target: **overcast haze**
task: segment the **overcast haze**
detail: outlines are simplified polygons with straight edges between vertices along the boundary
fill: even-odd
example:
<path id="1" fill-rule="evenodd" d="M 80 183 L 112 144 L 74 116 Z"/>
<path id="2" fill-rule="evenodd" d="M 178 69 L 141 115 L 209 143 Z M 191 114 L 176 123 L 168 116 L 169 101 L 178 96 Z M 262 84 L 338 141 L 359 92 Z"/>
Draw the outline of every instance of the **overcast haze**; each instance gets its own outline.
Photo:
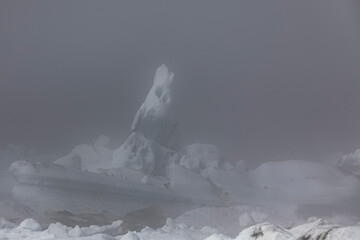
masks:
<path id="1" fill-rule="evenodd" d="M 205 142 L 217 144 L 233 159 L 244 159 L 254 162 L 279 159 L 300 158 L 310 159 L 341 151 L 352 151 L 360 147 L 360 5 L 357 0 L 245 1 L 15 1 L 0 1 L 0 147 L 12 143 L 32 146 L 39 151 L 67 152 L 75 145 L 83 142 L 90 143 L 101 133 L 114 139 L 114 146 L 119 146 L 128 134 L 133 117 L 151 86 L 155 69 L 164 62 L 175 74 L 176 118 L 180 123 L 183 144 L 195 142 Z"/>

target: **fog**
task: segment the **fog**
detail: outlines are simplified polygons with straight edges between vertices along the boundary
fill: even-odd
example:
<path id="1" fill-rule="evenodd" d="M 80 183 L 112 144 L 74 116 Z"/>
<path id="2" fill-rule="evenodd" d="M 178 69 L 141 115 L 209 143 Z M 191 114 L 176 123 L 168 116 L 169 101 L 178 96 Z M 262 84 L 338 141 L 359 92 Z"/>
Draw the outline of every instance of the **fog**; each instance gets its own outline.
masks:
<path id="1" fill-rule="evenodd" d="M 91 143 L 102 133 L 112 138 L 114 147 L 118 147 L 128 135 L 132 119 L 152 83 L 153 73 L 160 64 L 165 63 L 175 74 L 176 119 L 180 123 L 182 143 L 205 142 L 217 144 L 232 160 L 244 159 L 254 164 L 269 160 L 281 160 L 293 158 L 308 159 L 317 159 L 339 151 L 351 152 L 360 146 L 360 112 L 358 108 L 360 97 L 360 7 L 358 0 L 248 1 L 66 1 L 9 1 L 0 1 L 0 147 L 10 144 L 28 145 L 40 152 L 68 153 L 74 145 L 84 142 Z"/>
<path id="2" fill-rule="evenodd" d="M 49 1 L 41 0 L 2 0 L 0 4 L 0 239 L 109 239 L 156 240 L 163 239 L 194 240 L 271 239 L 278 240 L 313 239 L 346 240 L 360 239 L 360 73 L 360 2 L 356 0 L 314 0 L 172 1 L 160 0 L 144 1 L 130 0 L 118 1 L 76 0 Z"/>

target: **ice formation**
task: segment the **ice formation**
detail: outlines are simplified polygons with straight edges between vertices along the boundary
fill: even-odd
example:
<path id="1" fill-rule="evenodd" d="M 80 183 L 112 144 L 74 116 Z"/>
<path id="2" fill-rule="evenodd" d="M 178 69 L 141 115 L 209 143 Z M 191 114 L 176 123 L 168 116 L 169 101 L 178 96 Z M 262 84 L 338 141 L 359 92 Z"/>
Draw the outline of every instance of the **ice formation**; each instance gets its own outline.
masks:
<path id="1" fill-rule="evenodd" d="M 347 207 L 360 199 L 359 165 L 360 151 L 344 156 L 331 164 L 297 160 L 266 162 L 255 169 L 247 170 L 244 161 L 231 162 L 226 160 L 218 147 L 210 144 L 196 143 L 181 147 L 178 135 L 178 123 L 173 119 L 172 108 L 172 86 L 174 76 L 164 64 L 157 69 L 151 89 L 136 114 L 130 130 L 130 134 L 122 146 L 114 150 L 109 149 L 110 138 L 101 135 L 92 145 L 84 144 L 76 146 L 69 154 L 54 161 L 34 161 L 26 156 L 5 161 L 7 167 L 12 163 L 9 169 L 15 180 L 15 184 L 9 180 L 9 172 L 0 176 L 7 187 L 7 196 L 0 194 L 0 216 L 16 216 L 15 221 L 20 226 L 15 226 L 0 217 L 0 236 L 25 236 L 31 238 L 62 238 L 113 239 L 154 239 L 233 239 L 243 230 L 236 239 L 284 239 L 308 239 L 326 236 L 330 239 L 348 239 L 359 234 L 359 227 L 340 228 L 328 224 L 342 222 L 352 225 L 360 220 L 356 217 L 348 215 L 353 211 Z M 55 221 L 69 222 L 73 225 L 93 222 L 97 218 L 104 222 L 136 215 L 139 221 L 141 214 L 150 214 L 157 226 L 164 221 L 165 217 L 177 217 L 176 221 L 168 220 L 167 224 L 160 230 L 145 228 L 139 232 L 130 232 L 123 236 L 117 231 L 129 223 L 116 222 L 106 227 L 68 227 L 59 223 L 51 224 L 46 231 L 41 231 L 41 225 L 46 226 Z M 327 216 L 324 224 L 312 222 L 293 228 L 296 224 L 304 223 L 307 216 L 304 208 L 317 209 L 324 206 L 345 211 Z M 41 224 L 31 220 L 20 221 L 30 217 L 36 218 Z M 12 187 L 13 196 L 9 192 Z"/>
<path id="2" fill-rule="evenodd" d="M 219 150 L 215 145 L 207 144 L 196 143 L 186 146 L 184 154 L 181 158 L 179 164 L 185 168 L 190 170 L 203 171 L 209 168 L 219 169 L 223 159 Z"/>
<path id="3" fill-rule="evenodd" d="M 105 162 L 110 162 L 112 157 L 112 150 L 108 149 L 107 146 L 110 142 L 110 139 L 107 137 L 102 135 L 97 139 L 93 145 L 82 144 L 77 146 L 72 150 L 70 154 L 64 157 L 57 159 L 54 163 L 58 164 L 71 169 L 78 169 L 90 171 L 94 171 L 97 170 L 92 168 L 100 163 L 101 164 Z"/>
<path id="4" fill-rule="evenodd" d="M 163 239 L 186 240 L 282 240 L 298 240 L 302 239 L 315 240 L 351 240 L 360 239 L 360 226 L 350 226 L 346 227 L 339 225 L 327 224 L 321 219 L 315 219 L 294 227 L 287 228 L 265 222 L 251 226 L 238 233 L 233 237 L 222 234 L 216 229 L 211 227 L 195 228 L 178 222 L 172 219 L 167 219 L 166 224 L 161 228 L 156 230 L 146 227 L 139 231 L 134 231 L 124 232 L 122 227 L 123 221 L 116 221 L 109 225 L 103 226 L 98 226 L 94 225 L 87 227 L 69 227 L 59 223 L 53 223 L 44 231 L 37 227 L 39 223 L 32 219 L 26 219 L 19 226 L 13 225 L 0 225 L 0 235 L 1 239 L 11 239 L 15 240 L 22 239 L 34 240 L 41 239 L 53 239 L 114 240 L 158 240 Z"/>
<path id="5" fill-rule="evenodd" d="M 349 154 L 342 155 L 344 154 L 339 154 L 331 158 L 330 163 L 331 163 L 335 165 L 348 172 L 350 172 L 355 175 L 358 176 L 360 176 L 360 149 L 358 149 L 354 152 Z"/>
<path id="6" fill-rule="evenodd" d="M 131 126 L 131 132 L 129 136 L 121 147 L 112 151 L 106 148 L 106 146 L 110 140 L 103 136 L 99 138 L 93 146 L 83 144 L 76 147 L 68 156 L 58 159 L 55 163 L 72 168 L 80 168 L 91 172 L 100 173 L 104 172 L 109 174 L 121 176 L 127 179 L 135 181 L 139 181 L 148 175 L 159 176 L 165 176 L 166 167 L 178 158 L 179 142 L 177 131 L 177 123 L 172 118 L 172 86 L 174 74 L 170 72 L 166 66 L 162 65 L 157 70 L 154 78 L 153 85 L 143 103 L 137 112 Z"/>
<path id="7" fill-rule="evenodd" d="M 114 151 L 113 156 L 113 164 L 112 168 L 125 168 L 140 172 L 140 177 L 147 175 L 165 175 L 164 171 L 167 165 L 176 158 L 174 150 L 178 150 L 178 139 L 174 139 L 177 137 L 177 124 L 172 118 L 172 86 L 174 74 L 170 72 L 166 66 L 162 65 L 157 70 L 154 78 L 153 85 L 148 94 L 145 100 L 137 112 L 131 127 L 131 134 L 122 146 Z"/>
<path id="8" fill-rule="evenodd" d="M 71 189 L 75 193 L 68 199 L 74 199 L 82 190 L 88 193 L 84 195 L 92 195 L 88 192 L 101 192 L 108 193 L 108 189 L 133 190 L 135 195 L 145 196 L 145 189 L 154 196 L 158 204 L 171 196 L 180 201 L 184 200 L 199 204 L 216 205 L 232 205 L 268 202 L 291 204 L 307 204 L 339 202 L 351 197 L 358 196 L 360 183 L 354 176 L 347 174 L 332 166 L 325 164 L 302 161 L 296 161 L 268 162 L 253 170 L 247 172 L 243 160 L 235 164 L 225 161 L 219 149 L 215 145 L 197 143 L 189 145 L 181 150 L 177 132 L 178 123 L 173 119 L 172 108 L 173 103 L 172 88 L 174 76 L 164 64 L 157 69 L 151 89 L 136 114 L 132 123 L 130 135 L 119 149 L 112 150 L 107 147 L 110 140 L 106 137 L 102 136 L 92 145 L 83 144 L 75 147 L 69 155 L 56 160 L 54 164 L 32 163 L 22 162 L 13 164 L 10 169 L 18 183 L 14 190 L 15 194 L 19 199 L 24 198 L 28 199 L 36 196 L 38 192 L 44 192 L 46 186 L 56 187 L 57 192 L 53 192 L 54 198 Z M 99 199 L 87 205 L 87 209 L 97 209 L 108 210 L 108 200 L 105 193 L 88 199 Z M 133 201 L 131 210 L 141 207 L 146 207 L 146 204 L 134 204 L 142 201 Z M 61 206 L 57 205 L 55 209 L 70 210 L 66 204 Z"/>
<path id="9" fill-rule="evenodd" d="M 322 204 L 340 201 L 350 197 L 354 197 L 359 195 L 360 189 L 359 180 L 355 177 L 344 172 L 333 166 L 326 164 L 306 161 L 292 160 L 287 161 L 269 162 L 264 163 L 256 169 L 249 172 L 257 186 L 264 189 L 264 195 L 271 199 L 282 202 L 289 202 L 301 204 Z"/>

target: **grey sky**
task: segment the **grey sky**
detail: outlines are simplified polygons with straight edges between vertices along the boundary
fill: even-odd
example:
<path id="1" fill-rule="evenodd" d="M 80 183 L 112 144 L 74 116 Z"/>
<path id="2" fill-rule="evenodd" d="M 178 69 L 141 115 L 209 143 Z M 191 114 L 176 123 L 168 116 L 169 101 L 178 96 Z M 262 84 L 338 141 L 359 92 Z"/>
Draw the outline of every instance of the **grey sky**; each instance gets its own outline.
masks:
<path id="1" fill-rule="evenodd" d="M 41 150 L 54 151 L 68 151 L 73 145 L 84 142 L 91 142 L 102 133 L 114 139 L 114 146 L 118 146 L 128 134 L 132 119 L 151 85 L 154 71 L 163 62 L 175 73 L 177 114 L 184 143 L 205 142 L 218 144 L 233 159 L 246 159 L 256 162 L 267 160 L 294 158 L 308 158 L 330 154 L 339 151 L 351 151 L 360 146 L 360 5 L 357 0 L 245 1 L 10 1 L 0 1 L 0 146 L 15 143 L 29 145 Z"/>

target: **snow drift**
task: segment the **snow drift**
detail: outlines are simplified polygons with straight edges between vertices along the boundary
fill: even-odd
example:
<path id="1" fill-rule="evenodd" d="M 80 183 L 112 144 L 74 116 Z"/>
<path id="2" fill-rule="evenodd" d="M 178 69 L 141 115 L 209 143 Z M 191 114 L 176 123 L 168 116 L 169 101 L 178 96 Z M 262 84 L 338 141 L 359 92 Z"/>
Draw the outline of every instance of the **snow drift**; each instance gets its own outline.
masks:
<path id="1" fill-rule="evenodd" d="M 258 239 L 269 240 L 297 240 L 301 239 L 332 240 L 352 240 L 360 238 L 360 226 L 353 226 L 345 227 L 338 225 L 325 224 L 322 219 L 316 219 L 312 220 L 307 223 L 290 228 L 286 228 L 268 223 L 267 222 L 255 225 L 245 229 L 234 238 L 222 234 L 216 229 L 208 227 L 202 228 L 196 228 L 181 224 L 169 218 L 165 225 L 160 229 L 156 230 L 149 228 L 143 228 L 141 231 L 124 233 L 122 227 L 122 221 L 116 221 L 109 225 L 103 226 L 98 226 L 94 225 L 87 227 L 69 227 L 59 223 L 52 223 L 46 230 L 42 230 L 40 224 L 33 219 L 26 219 L 18 226 L 10 223 L 4 219 L 0 218 L 0 237 L 7 239 L 57 239 L 102 239 L 107 240 L 111 239 L 116 240 L 154 240 L 165 239 L 188 240 L 254 240 Z"/>

